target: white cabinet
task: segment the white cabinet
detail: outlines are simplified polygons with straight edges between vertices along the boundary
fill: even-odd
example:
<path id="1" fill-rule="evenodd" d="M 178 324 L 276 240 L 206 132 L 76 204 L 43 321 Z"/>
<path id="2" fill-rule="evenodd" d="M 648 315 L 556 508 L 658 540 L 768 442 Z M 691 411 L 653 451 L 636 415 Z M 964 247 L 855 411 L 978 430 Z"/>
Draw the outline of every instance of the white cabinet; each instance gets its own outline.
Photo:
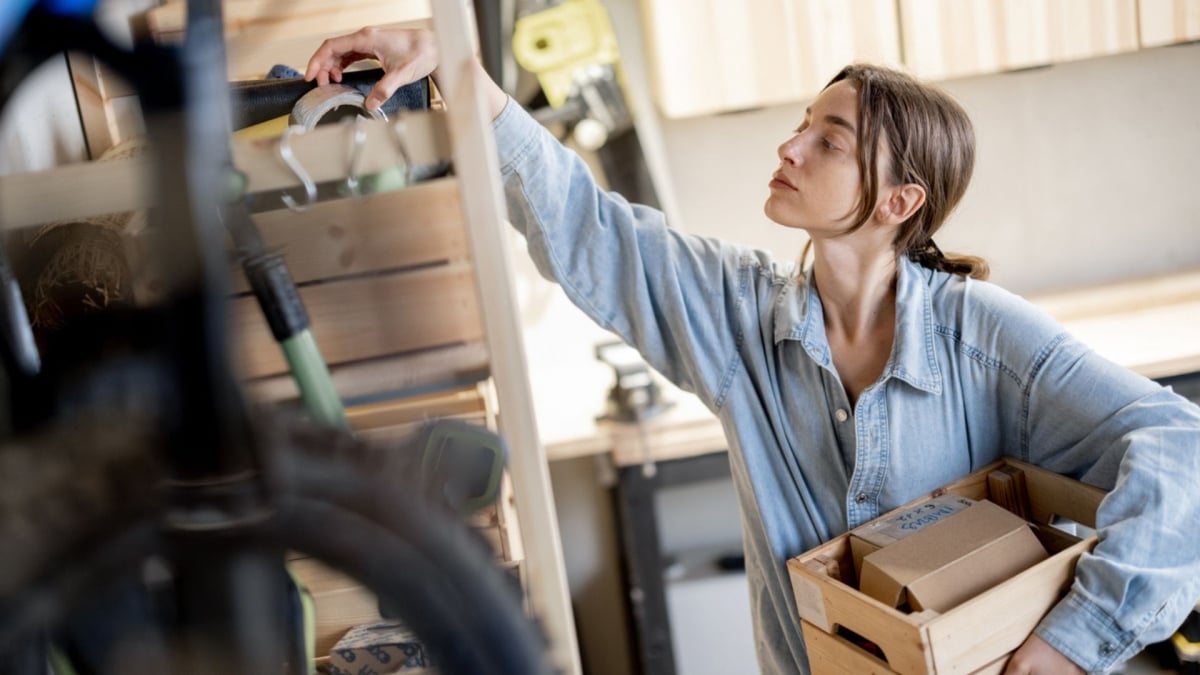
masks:
<path id="1" fill-rule="evenodd" d="M 896 8 L 894 0 L 705 0 L 641 0 L 647 48 L 647 58 L 658 106 L 664 115 L 674 118 L 745 109 L 812 98 L 842 66 L 856 59 L 898 65 L 900 58 Z"/>

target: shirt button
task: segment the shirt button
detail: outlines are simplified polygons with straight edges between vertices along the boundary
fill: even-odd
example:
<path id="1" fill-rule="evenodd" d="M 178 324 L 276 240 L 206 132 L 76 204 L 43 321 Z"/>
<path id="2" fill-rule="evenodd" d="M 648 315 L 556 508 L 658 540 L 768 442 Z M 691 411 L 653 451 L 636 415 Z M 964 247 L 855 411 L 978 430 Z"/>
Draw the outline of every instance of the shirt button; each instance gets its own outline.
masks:
<path id="1" fill-rule="evenodd" d="M 859 504 L 865 504 L 868 500 L 868 495 L 865 493 L 858 493 L 855 497 L 855 501 Z"/>
<path id="2" fill-rule="evenodd" d="M 1112 656 L 1116 651 L 1116 647 L 1112 643 L 1108 642 L 1104 642 L 1100 647 L 1100 652 L 1101 656 L 1106 657 Z"/>
<path id="3" fill-rule="evenodd" d="M 845 422 L 848 418 L 848 414 L 846 410 L 840 408 L 835 411 L 834 416 L 838 422 Z"/>

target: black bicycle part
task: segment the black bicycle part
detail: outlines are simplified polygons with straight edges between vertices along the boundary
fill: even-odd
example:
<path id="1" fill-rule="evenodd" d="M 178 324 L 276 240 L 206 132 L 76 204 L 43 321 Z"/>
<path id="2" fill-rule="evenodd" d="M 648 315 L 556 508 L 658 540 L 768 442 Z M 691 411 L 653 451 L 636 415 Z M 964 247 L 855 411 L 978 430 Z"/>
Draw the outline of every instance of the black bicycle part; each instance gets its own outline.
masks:
<path id="1" fill-rule="evenodd" d="M 546 675 L 553 671 L 546 658 L 544 637 L 523 611 L 515 582 L 495 564 L 486 542 L 436 499 L 436 488 L 415 480 L 422 449 L 414 442 L 388 447 L 367 445 L 334 430 L 302 425 L 298 420 L 264 415 L 258 447 L 273 449 L 266 459 L 278 510 L 269 518 L 234 531 L 208 532 L 208 543 L 258 541 L 265 557 L 280 556 L 285 548 L 309 554 L 354 577 L 399 611 L 443 673 L 465 675 Z M 84 601 L 144 561 L 171 549 L 168 540 L 175 528 L 161 488 L 166 471 L 150 450 L 163 438 L 143 432 L 153 424 L 112 426 L 105 417 L 80 418 L 72 430 L 58 430 L 37 440 L 1 449 L 0 481 L 22 480 L 21 488 L 5 494 L 6 508 L 0 511 L 0 544 L 7 553 L 0 561 L 0 653 L 6 653 L 44 625 L 56 625 Z M 143 645 L 142 653 L 165 655 L 167 662 L 143 672 L 177 672 L 185 664 L 227 669 L 222 648 L 177 652 L 177 644 L 196 644 L 189 632 L 165 636 L 166 644 Z M 263 605 L 255 616 L 267 621 L 281 614 L 275 606 Z M 90 449 L 72 441 L 72 436 L 95 439 Z M 215 672 L 196 667 L 182 672 Z M 83 468 L 82 481 L 74 473 Z"/>

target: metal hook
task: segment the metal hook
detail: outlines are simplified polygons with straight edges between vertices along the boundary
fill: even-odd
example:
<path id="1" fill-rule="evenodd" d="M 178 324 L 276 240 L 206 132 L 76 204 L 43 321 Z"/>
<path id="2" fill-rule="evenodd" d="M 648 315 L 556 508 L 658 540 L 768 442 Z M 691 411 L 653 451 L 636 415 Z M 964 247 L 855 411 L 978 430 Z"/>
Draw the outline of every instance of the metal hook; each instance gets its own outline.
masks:
<path id="1" fill-rule="evenodd" d="M 306 201 L 303 205 L 298 202 L 289 194 L 285 193 L 281 199 L 288 208 L 297 212 L 303 212 L 316 201 L 317 189 L 315 184 L 296 158 L 290 146 L 290 137 L 292 133 L 304 133 L 304 128 L 296 125 L 289 125 L 284 131 L 279 140 L 278 151 L 281 159 L 301 182 L 304 188 Z"/>
<path id="2" fill-rule="evenodd" d="M 361 124 L 362 116 L 355 115 L 352 120 L 346 122 L 352 127 L 349 160 L 346 179 L 344 184 L 347 192 L 352 196 L 357 196 L 361 195 L 360 178 L 358 174 L 358 168 L 366 138 L 366 133 Z"/>
<path id="3" fill-rule="evenodd" d="M 411 160 L 411 156 L 408 150 L 405 135 L 405 124 L 402 117 L 397 116 L 396 120 L 388 124 L 394 145 L 397 152 L 403 160 L 404 172 L 404 187 L 410 186 L 413 182 L 413 172 L 414 168 Z"/>

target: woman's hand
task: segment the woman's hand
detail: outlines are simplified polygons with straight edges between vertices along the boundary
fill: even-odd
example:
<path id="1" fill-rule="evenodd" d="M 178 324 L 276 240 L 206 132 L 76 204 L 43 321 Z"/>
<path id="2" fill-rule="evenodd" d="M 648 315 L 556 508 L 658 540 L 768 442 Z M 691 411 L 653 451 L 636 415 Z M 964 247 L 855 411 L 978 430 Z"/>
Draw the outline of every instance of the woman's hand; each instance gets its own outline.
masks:
<path id="1" fill-rule="evenodd" d="M 1084 671 L 1073 662 L 1037 635 L 1031 635 L 1010 659 L 1003 675 L 1084 675 Z"/>
<path id="2" fill-rule="evenodd" d="M 344 69 L 360 60 L 373 59 L 380 63 L 385 73 L 364 102 L 367 109 L 376 109 L 391 97 L 400 87 L 430 75 L 437 68 L 438 60 L 436 42 L 432 33 L 423 29 L 396 29 L 367 27 L 350 34 L 325 40 L 309 60 L 304 79 L 323 85 L 341 81 Z"/>

